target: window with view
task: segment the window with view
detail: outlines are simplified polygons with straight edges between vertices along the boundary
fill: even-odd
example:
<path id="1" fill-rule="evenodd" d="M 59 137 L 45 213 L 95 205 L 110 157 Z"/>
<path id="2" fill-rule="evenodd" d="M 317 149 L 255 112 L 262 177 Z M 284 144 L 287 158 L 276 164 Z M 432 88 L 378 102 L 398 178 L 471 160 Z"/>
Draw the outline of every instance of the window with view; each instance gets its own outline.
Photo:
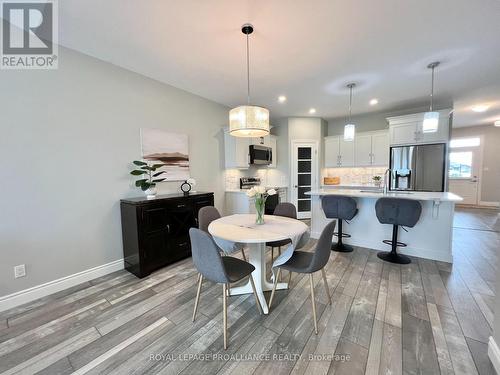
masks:
<path id="1" fill-rule="evenodd" d="M 472 158 L 473 154 L 472 151 L 468 151 L 464 152 L 451 152 L 449 155 L 450 160 L 449 167 L 449 178 L 470 178 L 472 174 Z"/>
<path id="2" fill-rule="evenodd" d="M 459 148 L 472 147 L 476 147 L 480 145 L 480 138 L 478 137 L 474 137 L 472 138 L 464 138 L 452 139 L 450 142 L 450 148 Z"/>

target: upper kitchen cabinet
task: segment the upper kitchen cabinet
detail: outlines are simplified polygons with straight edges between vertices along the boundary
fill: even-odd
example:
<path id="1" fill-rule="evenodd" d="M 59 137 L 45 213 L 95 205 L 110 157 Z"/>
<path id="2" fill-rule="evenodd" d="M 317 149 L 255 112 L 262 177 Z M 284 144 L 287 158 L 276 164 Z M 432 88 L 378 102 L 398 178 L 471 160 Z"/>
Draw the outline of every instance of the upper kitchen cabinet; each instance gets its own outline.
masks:
<path id="1" fill-rule="evenodd" d="M 372 135 L 368 133 L 369 134 L 359 134 L 355 136 L 355 141 L 350 143 L 354 143 L 354 157 L 356 166 L 371 166 L 372 162 Z"/>
<path id="2" fill-rule="evenodd" d="M 325 167 L 330 168 L 339 167 L 340 141 L 340 137 L 336 136 L 332 136 L 330 137 L 326 137 L 324 142 L 325 142 L 324 156 L 325 160 L 324 161 Z"/>
<path id="3" fill-rule="evenodd" d="M 389 136 L 389 132 L 386 130 L 378 132 L 374 132 L 372 135 L 372 166 L 388 166 L 389 164 L 390 147 Z"/>
<path id="4" fill-rule="evenodd" d="M 390 134 L 390 144 L 393 145 L 419 144 L 436 143 L 444 143 L 448 142 L 450 135 L 451 116 L 450 118 L 451 109 L 449 109 L 438 111 L 440 113 L 438 131 L 431 133 L 423 133 L 423 121 L 425 113 L 421 113 L 387 118 L 389 124 Z"/>
<path id="5" fill-rule="evenodd" d="M 345 141 L 341 136 L 339 141 L 340 143 L 339 149 L 340 148 L 339 156 L 340 166 L 343 167 L 351 167 L 355 166 L 354 149 L 354 142 L 352 141 Z"/>
<path id="6" fill-rule="evenodd" d="M 387 166 L 389 162 L 389 136 L 388 131 L 382 131 L 357 133 L 355 137 L 354 141 L 344 141 L 342 136 L 333 136 L 325 138 L 325 167 L 329 168 L 340 167 L 355 167 L 378 166 Z"/>
<path id="7" fill-rule="evenodd" d="M 344 141 L 343 137 L 337 136 L 325 137 L 325 149 L 324 153 L 325 159 L 325 167 L 350 167 L 354 166 L 354 145 L 352 141 Z"/>
<path id="8" fill-rule="evenodd" d="M 224 135 L 225 163 L 225 169 L 242 169 L 249 168 L 249 152 L 250 138 L 238 137 L 231 136 L 228 130 L 224 130 Z"/>

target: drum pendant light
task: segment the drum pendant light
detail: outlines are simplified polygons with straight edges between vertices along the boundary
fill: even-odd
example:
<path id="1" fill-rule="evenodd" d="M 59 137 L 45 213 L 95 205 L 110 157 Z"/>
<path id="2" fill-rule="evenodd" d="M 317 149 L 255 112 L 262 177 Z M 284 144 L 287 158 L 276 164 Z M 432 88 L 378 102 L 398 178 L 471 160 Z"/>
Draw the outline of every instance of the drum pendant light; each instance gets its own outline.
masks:
<path id="1" fill-rule="evenodd" d="M 252 24 L 244 24 L 242 27 L 242 31 L 246 36 L 247 69 L 247 104 L 236 107 L 230 110 L 229 114 L 230 134 L 237 137 L 262 137 L 269 134 L 269 110 L 263 107 L 251 105 L 250 102 L 250 84 L 249 61 L 249 36 L 254 30 Z"/>
<path id="2" fill-rule="evenodd" d="M 356 125 L 352 124 L 351 118 L 352 106 L 352 94 L 353 88 L 357 85 L 354 83 L 350 83 L 346 86 L 348 87 L 350 91 L 349 106 L 349 114 L 348 123 L 345 125 L 344 130 L 344 140 L 347 141 L 353 141 L 355 137 L 355 126 Z"/>
<path id="3" fill-rule="evenodd" d="M 424 133 L 432 133 L 438 131 L 439 121 L 439 113 L 433 110 L 433 106 L 434 84 L 434 71 L 436 67 L 441 63 L 439 62 L 433 62 L 426 67 L 432 70 L 431 88 L 430 101 L 430 110 L 424 114 L 424 118 L 423 122 L 422 131 Z"/>

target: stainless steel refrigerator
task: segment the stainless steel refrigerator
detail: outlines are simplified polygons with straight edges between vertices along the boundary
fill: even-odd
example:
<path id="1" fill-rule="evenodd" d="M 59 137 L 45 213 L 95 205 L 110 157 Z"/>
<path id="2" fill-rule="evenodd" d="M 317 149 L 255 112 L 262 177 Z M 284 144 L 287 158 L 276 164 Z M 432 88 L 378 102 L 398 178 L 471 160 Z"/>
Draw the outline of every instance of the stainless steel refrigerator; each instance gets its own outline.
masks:
<path id="1" fill-rule="evenodd" d="M 445 144 L 431 144 L 427 145 L 401 146 L 391 148 L 390 163 L 391 175 L 389 190 L 419 191 L 440 192 L 445 191 L 446 175 L 446 155 L 447 153 Z"/>

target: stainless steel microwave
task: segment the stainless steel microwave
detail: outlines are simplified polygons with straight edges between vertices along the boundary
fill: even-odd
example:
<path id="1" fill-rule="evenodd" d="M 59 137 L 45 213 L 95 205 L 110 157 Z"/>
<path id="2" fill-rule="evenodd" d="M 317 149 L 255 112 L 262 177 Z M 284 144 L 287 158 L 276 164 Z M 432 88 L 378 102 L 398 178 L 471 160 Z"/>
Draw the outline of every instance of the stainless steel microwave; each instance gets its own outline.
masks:
<path id="1" fill-rule="evenodd" d="M 249 147 L 250 165 L 268 165 L 272 164 L 272 148 L 267 146 L 259 145 L 250 145 Z"/>

